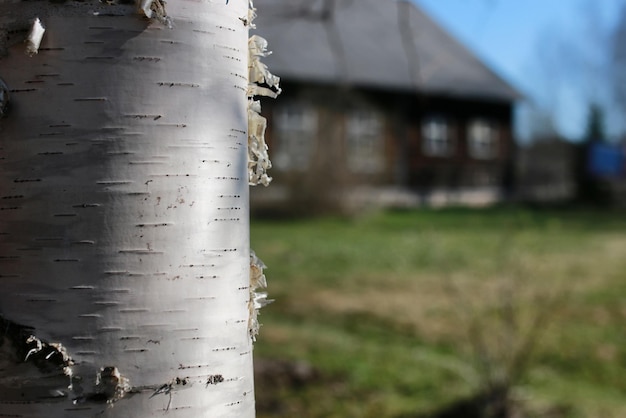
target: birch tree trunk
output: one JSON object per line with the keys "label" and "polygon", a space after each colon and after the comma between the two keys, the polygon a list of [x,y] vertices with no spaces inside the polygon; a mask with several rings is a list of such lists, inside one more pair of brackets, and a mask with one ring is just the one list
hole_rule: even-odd
{"label": "birch tree trunk", "polygon": [[[0,123],[0,389],[0,417],[172,417],[254,417],[254,403],[250,325],[250,268],[247,167],[248,5],[245,1],[172,0],[165,5],[157,0],[146,2],[148,9],[122,4],[107,5],[96,1],[60,3],[0,0],[0,29],[5,29],[4,57],[0,58],[0,76],[8,87],[11,102]],[[36,16],[46,30],[37,53],[24,54],[28,45],[13,39],[24,39]]]}

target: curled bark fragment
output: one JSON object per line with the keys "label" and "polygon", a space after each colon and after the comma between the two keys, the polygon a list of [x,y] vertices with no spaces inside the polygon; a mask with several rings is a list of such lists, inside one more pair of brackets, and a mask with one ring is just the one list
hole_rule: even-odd
{"label": "curled bark fragment", "polygon": [[267,298],[267,292],[258,292],[257,289],[266,288],[267,284],[266,278],[263,272],[265,265],[256,255],[253,250],[250,253],[250,298],[248,306],[249,308],[249,333],[254,342],[259,332],[260,324],[258,321],[258,316],[260,308],[261,308],[273,302],[274,301]]}
{"label": "curled bark fragment", "polygon": [[[43,396],[55,398],[67,398],[75,393],[75,383],[77,379],[74,375],[73,370],[74,362],[66,349],[61,343],[49,342],[36,336],[34,328],[16,323],[0,316],[0,359],[0,400],[4,397],[8,399],[15,395],[25,402],[34,401]],[[29,384],[32,390],[25,394],[22,388]]]}
{"label": "curled bark fragment", "polygon": [[48,343],[41,340],[34,335],[30,335],[25,342],[26,346],[30,348],[26,354],[23,362],[33,361],[37,367],[43,370],[52,369],[57,367],[62,369],[64,374],[70,378],[70,387],[73,374],[72,369],[74,362],[63,345],[59,343]]}
{"label": "curled bark fragment", "polygon": [[[270,73],[266,66],[261,62],[261,58],[269,55],[267,48],[267,41],[259,36],[254,35],[249,38],[248,45],[249,60],[248,70],[248,168],[250,185],[262,184],[267,187],[272,179],[268,176],[267,172],[272,166],[268,153],[268,148],[264,138],[267,125],[267,121],[261,114],[261,106],[259,100],[254,100],[254,96],[262,95],[274,98],[282,91],[279,86],[280,78]],[[249,313],[248,330],[252,341],[256,340],[260,326],[258,319],[259,309],[273,301],[267,298],[267,293],[256,290],[267,287],[266,277],[263,272],[265,265],[251,249],[250,254],[250,295],[248,305]],[[254,27],[252,22],[256,16],[253,0],[249,0],[248,15],[246,22],[250,27]]]}
{"label": "curled bark fragment", "polygon": [[249,184],[254,185],[261,184],[267,187],[272,180],[272,178],[268,176],[267,172],[272,166],[268,152],[268,147],[264,139],[267,122],[265,118],[260,115],[261,107],[259,101],[255,101],[249,100],[248,111],[248,133],[249,137],[248,146],[248,158]]}
{"label": "curled bark fragment", "polygon": [[256,10],[254,7],[253,2],[254,1],[250,0],[249,1],[247,24],[251,29],[255,29],[257,27],[251,22],[257,17]]}
{"label": "curled bark fragment", "polygon": [[165,8],[165,1],[161,0],[137,0],[137,5],[140,12],[150,19],[155,19],[172,29],[173,25],[172,19],[167,15]]}
{"label": "curled bark fragment", "polygon": [[45,32],[45,29],[42,24],[40,19],[37,16],[34,20],[29,33],[26,40],[26,53],[30,56],[37,54],[42,40]]}
{"label": "curled bark fragment", "polygon": [[248,45],[249,49],[249,81],[252,86],[256,84],[263,84],[267,86],[267,90],[274,92],[270,94],[264,93],[255,93],[251,95],[261,94],[272,97],[276,97],[281,91],[279,86],[280,78],[271,73],[268,69],[266,65],[261,62],[261,58],[272,54],[267,49],[268,45],[267,41],[263,38],[257,35],[254,35],[250,37]]}
{"label": "curled bark fragment", "polygon": [[[266,172],[272,167],[264,137],[267,123],[265,118],[261,114],[260,102],[252,99],[256,96],[265,96],[276,98],[281,91],[279,86],[280,78],[270,73],[266,65],[261,62],[261,58],[269,55],[267,48],[267,41],[254,34],[248,41],[249,54],[248,101],[248,157],[249,185],[255,185],[262,184],[267,187],[272,179]],[[252,25],[252,21],[256,16],[252,1],[250,1],[248,24]]]}
{"label": "curled bark fragment", "polygon": [[122,398],[132,389],[128,378],[122,376],[117,367],[109,366],[101,368],[96,378],[96,387],[95,385],[96,394],[103,398],[108,403],[114,403]]}

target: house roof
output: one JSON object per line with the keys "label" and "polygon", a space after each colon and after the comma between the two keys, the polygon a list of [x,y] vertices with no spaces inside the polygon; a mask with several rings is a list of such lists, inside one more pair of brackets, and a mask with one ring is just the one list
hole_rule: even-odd
{"label": "house roof", "polygon": [[487,98],[512,101],[521,97],[517,91],[491,70],[464,46],[450,35],[411,2],[404,0],[254,0],[259,15],[255,22],[257,28],[254,32],[267,39],[273,54],[263,60],[271,71],[285,80],[327,83],[467,97]]}

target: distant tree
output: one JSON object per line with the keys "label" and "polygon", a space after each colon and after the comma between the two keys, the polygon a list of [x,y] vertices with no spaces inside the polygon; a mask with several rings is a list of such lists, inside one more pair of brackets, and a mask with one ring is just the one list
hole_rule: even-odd
{"label": "distant tree", "polygon": [[[533,98],[541,110],[554,119],[561,131],[567,124],[583,128],[585,121],[586,103],[594,103],[602,107],[602,115],[605,122],[603,136],[606,140],[617,135],[626,128],[622,114],[626,113],[626,31],[626,1],[615,0],[625,5],[621,18],[615,27],[610,27],[611,22],[603,16],[597,2],[592,0],[582,0],[579,5],[575,27],[564,27],[555,23],[542,31],[539,35],[529,67],[533,82],[529,89]],[[583,131],[575,136],[580,137],[588,132]],[[577,139],[570,133],[570,140]]]}
{"label": "distant tree", "polygon": [[585,142],[604,141],[606,140],[605,120],[605,113],[602,107],[596,103],[591,103],[589,107],[586,128],[583,139]]}
{"label": "distant tree", "polygon": [[589,157],[593,143],[606,141],[606,135],[604,117],[605,119],[605,113],[602,107],[596,103],[591,103],[589,107],[585,131],[582,141],[578,147],[577,157],[575,167],[575,177],[577,185],[577,193],[578,201],[583,204],[602,205],[609,203],[609,197],[602,186],[602,182],[594,177],[589,168]]}

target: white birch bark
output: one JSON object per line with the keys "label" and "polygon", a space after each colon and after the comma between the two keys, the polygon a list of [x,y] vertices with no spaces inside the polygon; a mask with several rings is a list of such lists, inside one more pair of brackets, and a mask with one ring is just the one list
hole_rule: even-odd
{"label": "white birch bark", "polygon": [[6,45],[8,54],[0,59],[0,75],[10,90],[10,106],[0,123],[0,323],[4,328],[0,334],[0,417],[182,417],[254,417],[252,346],[249,329],[250,273],[247,149],[247,1],[172,0],[166,4],[168,19],[147,19],[132,5],[105,5],[97,2],[53,4],[39,1],[0,2],[0,29],[9,27],[12,37],[27,35],[19,31],[24,19],[40,18],[45,32],[37,53],[29,57],[23,42]]}

